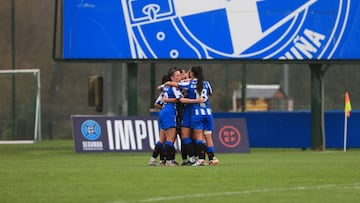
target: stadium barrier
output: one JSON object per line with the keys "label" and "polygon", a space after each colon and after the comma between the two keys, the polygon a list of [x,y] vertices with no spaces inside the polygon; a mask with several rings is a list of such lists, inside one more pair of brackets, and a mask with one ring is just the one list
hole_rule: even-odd
{"label": "stadium barrier", "polygon": [[[114,116],[90,116],[72,115],[72,121],[73,133],[75,148],[75,152],[151,152],[156,143],[159,139],[159,127],[157,117],[140,117],[130,116],[126,117]],[[246,153],[250,152],[245,119],[239,118],[228,118],[224,119],[220,118],[215,118],[215,129],[213,133],[213,141],[217,152],[223,152]],[[180,150],[180,140],[178,138],[175,144],[176,148]]]}
{"label": "stadium barrier", "polygon": [[[261,148],[311,148],[311,111],[295,111],[293,112],[256,112],[234,113],[214,113],[214,118],[243,118],[246,120],[249,139],[250,148],[254,147]],[[324,115],[325,143],[325,148],[343,148],[344,142],[344,111],[326,111]],[[353,110],[347,124],[347,148],[360,148],[360,130],[359,126],[360,120],[360,111]]]}
{"label": "stadium barrier", "polygon": [[[293,112],[256,112],[234,113],[214,113],[215,121],[215,131],[213,134],[216,150],[219,152],[249,152],[249,148],[297,148],[306,149],[311,147],[311,111],[295,111]],[[158,131],[153,129],[158,129],[157,118],[158,112],[152,112],[150,117],[117,117],[95,116],[72,116],[73,128],[73,133],[76,152],[93,151],[151,151],[158,138]],[[325,148],[343,148],[344,144],[344,111],[326,111],[324,116],[325,142]],[[360,123],[360,111],[353,110],[347,124],[347,148],[360,148],[360,131],[358,123]],[[103,135],[96,137],[100,131]],[[92,123],[94,121],[100,124]],[[111,132],[109,137],[108,131]]]}

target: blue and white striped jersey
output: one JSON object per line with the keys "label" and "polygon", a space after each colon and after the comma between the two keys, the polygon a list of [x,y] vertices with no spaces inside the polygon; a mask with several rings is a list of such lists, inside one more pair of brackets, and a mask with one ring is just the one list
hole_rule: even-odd
{"label": "blue and white striped jersey", "polygon": [[[170,102],[164,102],[163,108],[161,110],[159,114],[159,127],[164,130],[166,130],[170,128],[174,128],[177,126],[176,113],[176,103]],[[169,99],[173,98],[178,99],[182,98],[182,95],[180,89],[175,87],[165,86],[163,88],[164,97],[162,98],[169,98]]]}
{"label": "blue and white striped jersey", "polygon": [[[169,99],[173,98],[178,99],[183,98],[183,96],[179,88],[168,86],[164,86],[163,89],[163,94],[164,94],[163,98],[169,98]],[[171,108],[175,109],[175,103],[169,102],[164,102],[164,104],[163,108]]]}
{"label": "blue and white striped jersey", "polygon": [[187,90],[187,95],[189,99],[196,99],[202,97],[206,99],[207,100],[203,103],[196,103],[192,105],[194,115],[212,115],[211,104],[210,106],[209,98],[212,94],[212,88],[209,82],[204,80],[203,84],[203,88],[201,92],[202,93],[198,93],[196,89],[197,85],[197,79],[193,79],[190,81],[185,81],[178,83],[179,87],[179,88]]}
{"label": "blue and white striped jersey", "polygon": [[157,104],[161,106],[163,106],[164,102],[164,96],[165,96],[164,92],[161,92],[157,99],[156,98],[155,104]]}

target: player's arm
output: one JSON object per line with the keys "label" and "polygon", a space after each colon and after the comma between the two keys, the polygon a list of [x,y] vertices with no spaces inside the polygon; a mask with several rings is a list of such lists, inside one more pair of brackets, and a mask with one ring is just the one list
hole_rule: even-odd
{"label": "player's arm", "polygon": [[175,87],[179,87],[178,83],[176,82],[169,81],[163,84],[165,85]]}
{"label": "player's arm", "polygon": [[208,89],[208,95],[210,96],[214,95],[213,94],[212,88],[209,82],[207,81],[206,81]]}
{"label": "player's arm", "polygon": [[176,103],[178,99],[183,97],[182,93],[181,92],[178,88],[174,87],[171,88],[171,89],[175,96],[175,98],[171,98],[167,97],[164,98],[164,102],[169,103]]}
{"label": "player's arm", "polygon": [[160,110],[161,110],[164,103],[164,100],[165,94],[162,92],[158,97],[155,102],[154,105],[154,107]]}
{"label": "player's arm", "polygon": [[156,88],[157,90],[162,91],[163,87],[164,89],[165,84],[160,84],[162,85],[158,85]]}
{"label": "player's arm", "polygon": [[202,103],[206,101],[206,99],[202,97],[200,97],[196,99],[182,98],[181,98],[178,100],[182,103]]}
{"label": "player's arm", "polygon": [[161,110],[162,109],[162,105],[158,104],[155,103],[154,106],[155,108]]}
{"label": "player's arm", "polygon": [[167,103],[174,103],[178,100],[175,98],[164,98],[164,102]]}

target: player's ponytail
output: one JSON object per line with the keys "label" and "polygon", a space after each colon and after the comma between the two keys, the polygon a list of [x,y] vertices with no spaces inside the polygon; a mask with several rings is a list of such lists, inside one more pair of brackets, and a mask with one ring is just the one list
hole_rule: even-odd
{"label": "player's ponytail", "polygon": [[197,85],[196,89],[199,94],[201,94],[203,87],[204,78],[203,71],[201,66],[193,66],[191,69],[191,71],[194,75],[195,78],[197,78]]}

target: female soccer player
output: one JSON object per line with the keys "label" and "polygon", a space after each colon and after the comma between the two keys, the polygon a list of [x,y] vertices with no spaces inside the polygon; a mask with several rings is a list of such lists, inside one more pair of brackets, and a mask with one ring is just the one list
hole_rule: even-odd
{"label": "female soccer player", "polygon": [[[176,103],[176,118],[177,124],[176,129],[176,133],[180,138],[181,139],[181,126],[184,110],[184,104],[182,103],[178,100]],[[181,142],[181,150],[182,164],[180,165],[187,165],[187,153],[184,147],[184,144],[182,139]],[[184,69],[180,69],[181,76],[181,80],[183,80],[187,78],[187,75],[185,70]],[[181,91],[184,96],[185,96],[184,92],[182,91]]]}
{"label": "female soccer player", "polygon": [[[192,107],[193,103],[189,103],[184,105],[183,114],[182,113],[181,132],[181,139],[184,152],[186,152],[186,158],[189,157],[189,160],[183,158],[183,162],[182,165],[191,165],[195,163],[196,159],[195,155],[195,151],[192,136],[191,121]],[[189,70],[186,75],[187,77],[182,80],[181,83],[185,83],[191,81],[190,74],[190,70]],[[187,94],[187,90],[183,88],[184,89],[180,88],[183,92],[184,96],[188,98]]]}
{"label": "female soccer player", "polygon": [[[159,141],[155,144],[152,156],[149,161],[149,165],[152,166],[157,166],[157,162],[156,160],[159,155],[160,155],[160,165],[165,165],[165,159],[164,154],[165,156],[164,146],[166,139],[165,132],[164,130],[160,128],[159,135]],[[165,93],[162,91],[156,100],[154,104],[155,108],[159,109],[161,112],[164,102]],[[162,78],[162,84],[170,80],[168,76],[168,74],[164,74]]]}
{"label": "female soccer player", "polygon": [[205,151],[207,150],[209,158],[209,165],[217,165],[219,161],[215,158],[214,151],[214,147],[212,139],[212,132],[214,128],[213,120],[212,111],[209,100],[208,101],[209,97],[212,93],[212,89],[209,82],[204,80],[203,70],[201,66],[195,66],[191,68],[190,77],[194,79],[188,82],[181,82],[177,84],[170,82],[165,83],[165,84],[179,87],[187,90],[187,95],[189,99],[195,99],[202,98],[205,100],[199,103],[195,103],[192,105],[191,126],[195,140],[196,144],[196,155],[198,156],[198,160],[192,166],[205,166]]}
{"label": "female soccer player", "polygon": [[[165,155],[166,161],[165,165],[170,166],[177,166],[178,164],[175,159],[175,149],[174,144],[176,137],[176,113],[175,102],[183,97],[179,89],[179,88],[168,86],[164,86],[163,91],[165,96],[164,103],[163,107],[159,114],[159,122],[160,128],[165,131],[166,138],[164,150],[165,150]],[[172,82],[179,82],[181,79],[180,69],[173,68],[169,70],[168,75]]]}

